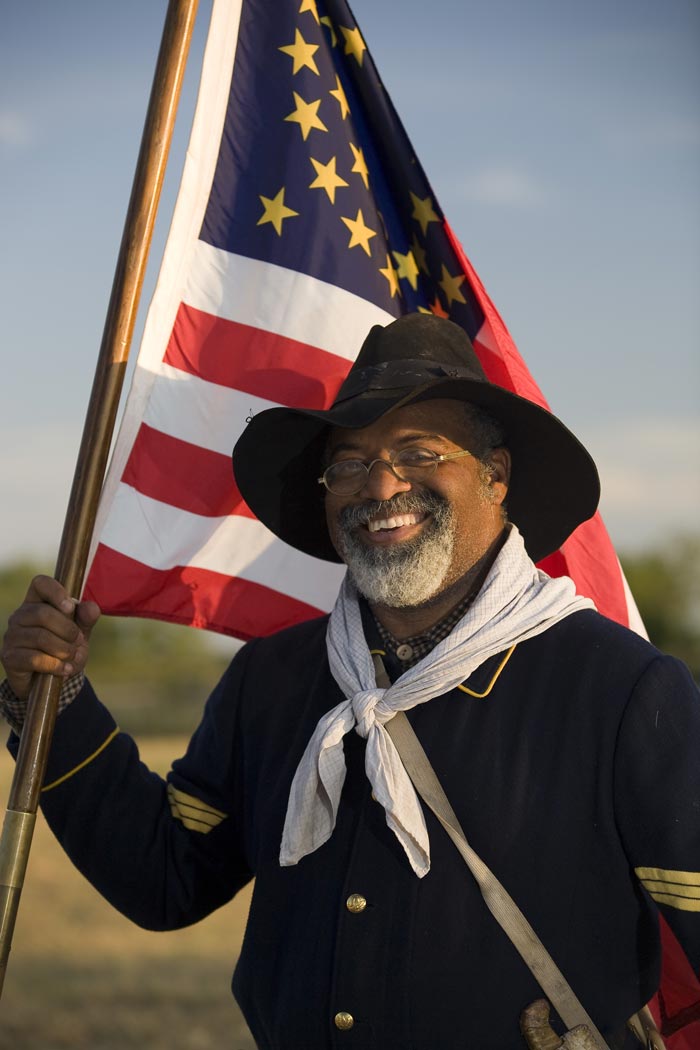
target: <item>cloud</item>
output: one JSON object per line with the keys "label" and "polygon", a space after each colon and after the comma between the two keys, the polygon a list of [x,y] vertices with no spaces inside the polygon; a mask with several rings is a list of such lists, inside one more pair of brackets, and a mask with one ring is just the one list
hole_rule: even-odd
{"label": "cloud", "polygon": [[700,530],[700,476],[697,465],[700,454],[700,419],[678,420],[658,418],[624,421],[603,425],[587,433],[586,444],[598,465],[602,484],[601,510],[614,542],[623,550],[658,545],[682,534],[698,534]]}
{"label": "cloud", "polygon": [[494,166],[484,168],[480,171],[462,177],[456,188],[456,195],[466,202],[474,204],[524,208],[540,207],[547,198],[544,188],[529,175],[514,168]]}
{"label": "cloud", "polygon": [[0,146],[16,149],[30,145],[34,137],[30,123],[24,116],[17,112],[6,110],[0,112]]}

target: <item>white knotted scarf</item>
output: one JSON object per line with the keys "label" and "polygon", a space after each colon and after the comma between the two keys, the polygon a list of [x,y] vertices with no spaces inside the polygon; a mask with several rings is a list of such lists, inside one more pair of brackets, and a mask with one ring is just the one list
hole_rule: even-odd
{"label": "white knotted scarf", "polygon": [[387,689],[377,687],[372,659],[364,635],[357,593],[347,573],[327,627],[327,649],[331,672],[347,699],[321,717],[300,761],[292,783],[281,845],[280,865],[291,866],[326,842],[333,831],[346,772],[343,738],[353,727],[366,740],[365,769],[376,799],[385,809],[387,824],[397,836],[416,874],[422,878],[430,869],[429,841],[421,804],[384,724],[399,710],[407,710],[446,693],[464,681],[491,656],[543,632],[573,612],[594,606],[592,601],[576,595],[573,581],[567,577],[552,578],[538,570],[527,554],[518,529],[511,524],[509,534],[473,604],[449,635],[418,663],[406,671]]}

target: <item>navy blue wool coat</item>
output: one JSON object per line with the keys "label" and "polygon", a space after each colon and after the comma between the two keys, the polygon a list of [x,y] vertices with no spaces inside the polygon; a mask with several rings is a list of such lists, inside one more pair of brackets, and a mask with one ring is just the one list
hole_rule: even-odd
{"label": "navy blue wool coat", "polygon": [[[58,720],[43,800],[44,814],[73,861],[106,898],[138,924],[160,930],[193,923],[225,902],[253,877],[257,880],[244,944],[232,988],[259,1046],[265,1050],[478,1050],[522,1050],[518,1021],[521,1009],[542,994],[507,938],[487,910],[471,875],[443,830],[427,812],[433,867],[423,880],[415,876],[372,794],[363,769],[364,741],[352,731],[345,739],[347,773],[335,832],[326,844],[292,868],[280,868],[278,856],[291,779],[320,716],[343,699],[328,669],[324,617],[247,645],[239,653],[213,693],[187,750],[164,782],[140,764],[134,742],[120,733],[88,685]],[[462,686],[408,713],[471,843],[514,897],[604,1034],[615,1032],[656,990],[659,974],[658,907],[662,910],[697,970],[700,966],[700,697],[684,666],[593,611],[581,611],[480,667]]]}

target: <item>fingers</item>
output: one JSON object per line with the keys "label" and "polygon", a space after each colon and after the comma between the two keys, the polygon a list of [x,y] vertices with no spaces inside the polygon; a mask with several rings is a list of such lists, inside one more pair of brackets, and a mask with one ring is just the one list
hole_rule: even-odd
{"label": "fingers", "polygon": [[69,595],[63,586],[55,579],[45,576],[36,576],[30,585],[24,603],[9,620],[21,626],[39,626],[48,629],[64,640],[75,641],[80,632],[86,641],[101,614],[99,606],[94,601],[81,601]]}
{"label": "fingers", "polygon": [[11,688],[18,697],[23,698],[28,695],[33,673],[48,673],[64,677],[68,677],[84,669],[88,655],[90,633],[100,615],[99,607],[93,602],[79,602],[70,596],[57,580],[45,576],[37,576],[31,583],[24,602],[10,617],[0,656]]}
{"label": "fingers", "polygon": [[51,606],[77,623],[87,638],[101,614],[99,606],[93,601],[81,601],[69,595],[63,586],[56,579],[41,575],[34,578],[27,593],[25,604],[32,604],[40,602]]}
{"label": "fingers", "polygon": [[75,621],[78,625],[86,638],[89,638],[92,630],[101,615],[101,611],[97,603],[90,601],[85,601],[77,604],[75,611]]}
{"label": "fingers", "polygon": [[64,587],[56,579],[43,575],[38,575],[32,580],[27,593],[24,604],[33,604],[40,602],[52,606],[65,615],[72,617],[78,601],[67,593]]}

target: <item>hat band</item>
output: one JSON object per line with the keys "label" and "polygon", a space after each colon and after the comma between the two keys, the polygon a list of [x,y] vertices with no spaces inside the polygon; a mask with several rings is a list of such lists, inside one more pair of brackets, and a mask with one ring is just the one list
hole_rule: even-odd
{"label": "hat band", "polygon": [[379,364],[351,370],[338,393],[333,405],[372,391],[380,391],[412,389],[423,384],[446,378],[475,380],[485,382],[485,376],[476,372],[475,368],[468,368],[417,359],[413,360],[383,362]]}

